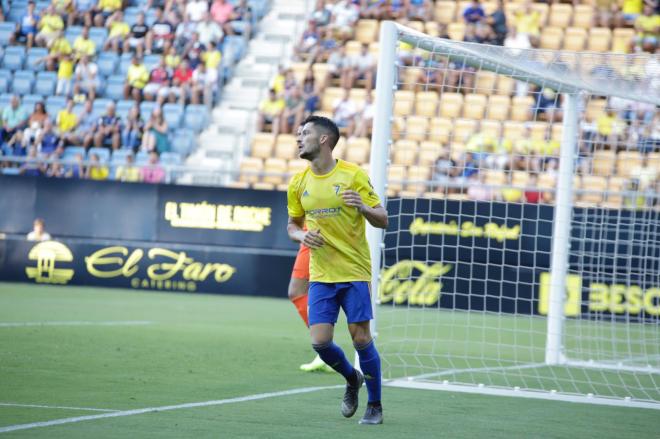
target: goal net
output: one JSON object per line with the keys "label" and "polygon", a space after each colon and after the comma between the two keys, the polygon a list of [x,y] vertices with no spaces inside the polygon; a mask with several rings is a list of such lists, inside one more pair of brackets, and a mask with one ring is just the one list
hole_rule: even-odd
{"label": "goal net", "polygon": [[644,54],[576,53],[471,44],[432,37],[387,21],[381,29],[370,173],[375,189],[386,194],[390,225],[383,235],[370,228],[375,283],[378,287],[376,330],[383,359],[384,376],[395,385],[541,397],[660,408],[660,137],[660,70],[657,56]]}

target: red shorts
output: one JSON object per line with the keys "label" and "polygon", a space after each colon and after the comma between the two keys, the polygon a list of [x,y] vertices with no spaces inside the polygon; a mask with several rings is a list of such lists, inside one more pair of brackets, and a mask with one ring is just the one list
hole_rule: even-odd
{"label": "red shorts", "polygon": [[301,245],[295,261],[292,273],[292,277],[299,279],[309,280],[309,271],[310,251],[308,247]]}

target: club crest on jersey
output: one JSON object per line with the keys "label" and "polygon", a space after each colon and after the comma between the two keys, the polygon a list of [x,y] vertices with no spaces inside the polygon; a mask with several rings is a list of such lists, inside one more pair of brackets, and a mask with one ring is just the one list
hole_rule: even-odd
{"label": "club crest on jersey", "polygon": [[338,195],[339,191],[341,186],[338,184],[334,185],[333,186],[335,190],[335,194]]}
{"label": "club crest on jersey", "polygon": [[302,197],[306,197],[310,195],[309,194],[307,190],[305,190],[302,195]]}

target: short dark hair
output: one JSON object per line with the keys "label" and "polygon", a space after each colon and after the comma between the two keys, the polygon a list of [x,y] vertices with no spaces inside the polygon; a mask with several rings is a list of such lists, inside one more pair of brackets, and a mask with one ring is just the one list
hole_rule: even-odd
{"label": "short dark hair", "polygon": [[304,122],[304,124],[310,123],[319,128],[330,136],[330,148],[334,149],[339,139],[340,135],[339,130],[336,124],[330,119],[326,117],[320,116],[309,116]]}

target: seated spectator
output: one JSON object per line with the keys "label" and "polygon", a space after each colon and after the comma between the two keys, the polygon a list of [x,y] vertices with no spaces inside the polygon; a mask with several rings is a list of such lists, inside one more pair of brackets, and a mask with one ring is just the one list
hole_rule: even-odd
{"label": "seated spectator", "polygon": [[87,27],[91,27],[93,24],[93,17],[94,7],[96,6],[97,0],[75,0],[74,4],[74,8],[72,12],[69,16],[69,26],[76,24],[81,24]]}
{"label": "seated spectator", "polygon": [[210,42],[205,51],[201,55],[201,59],[206,65],[207,69],[211,70],[211,69],[215,70],[219,73],[221,68],[222,54],[218,49],[216,43]]}
{"label": "seated spectator", "polygon": [[38,146],[35,142],[39,136],[45,124],[49,117],[47,113],[43,102],[37,102],[34,106],[34,110],[28,119],[27,126],[22,133],[18,132],[15,134],[19,137],[16,140],[21,144],[24,149],[28,149],[34,146]]}
{"label": "seated spectator", "polygon": [[328,27],[333,30],[338,39],[343,41],[351,39],[354,33],[354,29],[358,19],[359,19],[359,7],[346,0],[340,0],[332,7],[331,14],[331,21]]}
{"label": "seated spectator", "polygon": [[28,2],[26,12],[18,23],[16,32],[9,42],[10,45],[14,45],[16,41],[21,42],[25,42],[28,50],[33,46],[35,37],[36,36],[40,19],[39,15],[35,11],[35,4],[32,0]]}
{"label": "seated spectator", "polygon": [[456,175],[457,168],[456,167],[456,163],[452,160],[448,149],[443,149],[440,153],[433,168],[433,174],[432,176],[433,184],[437,186],[444,187],[451,183]]}
{"label": "seated spectator", "polygon": [[185,104],[187,98],[191,92],[191,85],[193,72],[190,68],[186,60],[182,60],[174,72],[170,92],[179,97],[181,105]]}
{"label": "seated spectator", "polygon": [[89,158],[90,163],[87,169],[85,174],[85,178],[93,180],[107,180],[109,176],[109,168],[105,165],[100,163],[99,155],[95,154],[91,154],[90,159]]}
{"label": "seated spectator", "polygon": [[64,168],[60,162],[58,161],[54,161],[48,168],[46,172],[46,176],[50,178],[64,178],[66,177],[66,173]]}
{"label": "seated spectator", "polygon": [[346,54],[345,46],[340,46],[340,47],[332,51],[326,62],[329,66],[328,73],[330,77],[329,79],[339,79],[340,87],[345,88],[351,88],[352,70],[353,62]]}
{"label": "seated spectator", "polygon": [[173,47],[169,47],[164,57],[166,66],[172,73],[178,68],[181,62],[182,58],[177,52],[177,48]]}
{"label": "seated spectator", "polygon": [[371,134],[375,109],[372,93],[368,92],[366,96],[364,106],[360,112],[359,117],[359,122],[356,129],[355,134],[356,137],[366,137]]}
{"label": "seated spectator", "polygon": [[231,3],[225,0],[214,0],[211,9],[210,13],[213,19],[220,27],[221,25],[223,32],[230,34],[234,32],[229,25],[229,23],[233,15],[233,11],[234,7]]}
{"label": "seated spectator", "polygon": [[486,22],[490,27],[493,36],[494,36],[493,40],[494,44],[502,46],[504,43],[508,30],[506,20],[506,16],[504,8],[504,0],[498,0],[496,10],[486,18]]}
{"label": "seated spectator", "polygon": [[305,115],[310,115],[315,112],[318,108],[320,100],[316,83],[315,77],[311,68],[307,72],[305,77],[303,81],[302,88],[303,97],[305,101],[305,106],[304,111]]}
{"label": "seated spectator", "polygon": [[121,137],[120,135],[121,123],[121,119],[116,115],[114,103],[109,103],[106,109],[106,113],[97,120],[93,131],[89,134],[87,139],[85,139],[84,146],[89,149],[93,141],[95,147],[111,146],[113,150],[119,149]]}
{"label": "seated spectator", "polygon": [[0,130],[0,141],[7,141],[18,132],[24,130],[28,125],[28,115],[20,103],[19,95],[12,95],[10,103],[10,106],[5,107],[2,112],[2,127]]}
{"label": "seated spectator", "polygon": [[134,158],[132,154],[126,155],[126,160],[125,165],[118,166],[116,169],[114,179],[119,181],[126,182],[138,182],[141,180],[141,176],[140,169],[134,165]]}
{"label": "seated spectator", "polygon": [[42,130],[35,141],[40,156],[46,158],[57,157],[61,156],[63,149],[63,143],[59,135],[54,131],[52,122],[48,119],[46,119]]}
{"label": "seated spectator", "polygon": [[562,113],[560,99],[560,95],[548,88],[544,88],[535,94],[536,102],[533,111],[535,119],[543,121],[554,122],[561,121],[562,117]]}
{"label": "seated spectator", "polygon": [[105,27],[108,29],[108,36],[103,47],[103,49],[107,51],[111,49],[117,54],[121,54],[122,49],[124,48],[124,44],[130,33],[130,26],[124,21],[123,10],[117,10],[107,19]]}
{"label": "seated spectator", "polygon": [[196,23],[202,21],[205,15],[208,11],[208,1],[204,0],[190,0],[186,2],[185,10],[185,14],[191,21]]}
{"label": "seated spectator", "polygon": [[432,20],[433,6],[430,0],[409,0],[407,14],[408,19],[412,20],[416,20],[424,22],[430,21]]}
{"label": "seated spectator", "polygon": [[159,7],[155,9],[156,13],[155,20],[151,27],[151,31],[147,36],[147,53],[153,52],[158,53],[166,53],[169,47],[172,43],[174,39],[174,26],[164,16],[163,8]]}
{"label": "seated spectator", "polygon": [[522,36],[526,36],[529,40],[532,46],[537,47],[539,42],[540,36],[541,17],[539,12],[532,9],[531,2],[527,0],[524,4],[514,15],[514,25],[516,29],[516,33]]}
{"label": "seated spectator", "polygon": [[122,0],[98,0],[97,4],[93,10],[93,15],[94,25],[97,27],[104,27],[108,18],[114,14],[117,11],[122,9]]}
{"label": "seated spectator", "polygon": [[321,35],[313,21],[309,21],[307,27],[303,33],[297,45],[295,45],[294,50],[295,56],[299,59],[308,61],[312,61],[317,57]]}
{"label": "seated spectator", "polygon": [[355,117],[357,113],[357,109],[355,103],[350,98],[348,89],[345,89],[342,98],[336,100],[333,104],[333,112],[332,119],[340,130],[345,130],[347,138],[348,137],[352,136],[355,126]]}
{"label": "seated spectator", "polygon": [[305,101],[300,86],[295,86],[285,99],[285,107],[282,114],[282,133],[291,133],[294,127],[297,127],[301,125],[303,119],[305,107]]}
{"label": "seated spectator", "polygon": [[170,150],[170,146],[168,136],[168,124],[164,118],[162,110],[160,107],[156,107],[153,111],[149,120],[145,125],[141,149],[149,152],[156,151],[159,155]]}
{"label": "seated spectator", "polygon": [[[212,42],[219,44],[223,37],[225,32],[219,24],[212,19],[211,15],[207,13],[201,22],[197,25],[196,32],[193,33],[193,39],[196,33],[198,37],[197,41],[204,46],[208,46]],[[185,47],[189,47],[190,43]]]}
{"label": "seated spectator", "polygon": [[205,63],[200,63],[193,73],[191,81],[191,104],[198,104],[202,103],[210,108],[212,107],[214,94],[217,89],[217,83],[218,79],[217,70],[214,69],[208,70]]}
{"label": "seated spectator", "polygon": [[139,112],[139,108],[136,104],[130,110],[126,120],[122,128],[122,148],[129,149],[136,153],[142,143],[145,127]]}
{"label": "seated spectator", "polygon": [[159,163],[159,156],[156,151],[152,151],[149,156],[149,161],[148,165],[141,168],[141,180],[146,183],[161,183],[165,181],[165,171]]}
{"label": "seated spectator", "polygon": [[200,35],[198,32],[194,32],[192,38],[184,48],[183,51],[184,56],[188,63],[193,72],[202,61],[201,58],[202,53],[206,50],[206,46],[200,40]]}
{"label": "seated spectator", "polygon": [[58,68],[57,79],[56,86],[55,95],[60,95],[69,96],[71,92],[73,75],[74,68],[74,64],[73,60],[70,55],[63,55],[60,60]]}
{"label": "seated spectator", "polygon": [[[164,57],[161,57],[157,66],[150,73],[149,81],[143,90],[144,99],[148,101],[153,101],[157,99],[158,104],[161,105],[170,97],[170,76],[166,66]],[[174,102],[175,98],[170,100]]]}
{"label": "seated spectator", "polygon": [[232,14],[231,14],[227,28],[229,34],[237,34],[249,39],[251,34],[253,15],[251,7],[248,5],[247,0],[240,0],[238,4],[234,6]]}
{"label": "seated spectator", "polygon": [[71,46],[68,41],[65,37],[64,34],[60,34],[51,42],[49,52],[47,56],[38,60],[37,63],[45,63],[47,71],[55,71],[56,67],[63,56],[72,54],[72,50]]}
{"label": "seated spectator", "polygon": [[624,26],[634,26],[636,20],[639,15],[642,14],[643,10],[644,0],[622,0],[621,17],[622,21]]}
{"label": "seated spectator", "polygon": [[146,49],[146,44],[147,36],[150,31],[148,27],[145,22],[145,16],[144,12],[140,12],[137,17],[136,22],[131,26],[129,35],[128,36],[128,46],[130,50],[135,52],[139,55],[142,55]]}
{"label": "seated spectator", "polygon": [[530,173],[528,181],[525,186],[526,186],[523,197],[525,202],[530,203],[537,204],[542,201],[542,192],[537,190],[538,184],[538,174],[534,173]]}
{"label": "seated spectator", "polygon": [[276,137],[279,132],[282,113],[286,104],[283,99],[279,97],[274,89],[270,89],[268,97],[266,99],[262,100],[259,106],[259,111],[257,119],[256,128],[257,132],[263,132],[265,124],[272,124],[272,132]]}
{"label": "seated spectator", "polygon": [[63,34],[64,27],[64,23],[62,19],[55,11],[54,7],[51,3],[45,10],[38,24],[38,28],[39,32],[36,34],[35,39],[36,44],[42,47],[50,47],[53,41],[59,36]]}
{"label": "seated spectator", "polygon": [[93,109],[93,103],[91,100],[87,100],[84,104],[82,112],[77,115],[78,119],[78,124],[74,130],[68,137],[68,142],[75,145],[84,145],[88,140],[90,147],[92,142],[97,119],[94,114]]}
{"label": "seated spectator", "polygon": [[619,141],[620,136],[623,134],[624,126],[623,122],[619,118],[614,110],[612,108],[608,109],[598,117],[596,121],[597,131],[597,141],[600,143],[605,143],[612,149],[616,151]]}
{"label": "seated spectator", "polygon": [[372,89],[373,85],[376,67],[376,61],[369,51],[368,45],[364,44],[362,47],[360,54],[350,58],[350,68],[348,72],[347,84],[350,89],[355,85],[356,80],[364,79],[365,83],[365,89],[368,91]]}
{"label": "seated spectator", "polygon": [[56,119],[57,132],[61,138],[64,144],[74,143],[75,138],[74,133],[78,125],[78,117],[73,110],[74,105],[73,100],[69,98],[66,103],[66,107],[58,112]]}
{"label": "seated spectator", "polygon": [[595,26],[612,28],[617,22],[617,27],[623,27],[623,21],[619,14],[619,4],[618,0],[597,0],[594,5],[595,7],[595,13],[594,22]]}
{"label": "seated spectator", "polygon": [[83,164],[83,154],[76,154],[74,157],[73,164],[67,165],[65,167],[64,174],[66,178],[70,178],[79,179],[83,178],[85,174],[85,170]]}
{"label": "seated spectator", "polygon": [[472,173],[467,179],[467,195],[469,199],[476,201],[491,201],[494,197],[494,189],[490,185],[485,183],[485,174],[481,173]]}
{"label": "seated spectator", "polygon": [[360,9],[360,18],[381,20],[385,19],[388,15],[389,9],[388,0],[361,0]]}
{"label": "seated spectator", "polygon": [[407,0],[389,0],[387,7],[387,13],[386,15],[387,19],[397,21],[404,19],[407,15]]}
{"label": "seated spectator", "polygon": [[326,0],[317,0],[315,7],[310,16],[310,20],[314,21],[317,27],[323,27],[327,26],[330,22],[331,18],[331,9],[330,5],[326,5]]}
{"label": "seated spectator", "polygon": [[27,156],[27,160],[20,166],[19,173],[20,175],[32,177],[39,177],[45,175],[46,167],[41,160],[37,157],[37,151],[36,147],[33,147],[28,150]]}
{"label": "seated spectator", "polygon": [[635,48],[637,52],[642,50],[651,53],[655,52],[655,51],[658,46],[658,38],[660,35],[660,15],[654,11],[654,6],[648,2],[644,4],[643,13],[635,19],[634,26],[637,33],[635,37]]}
{"label": "seated spectator", "polygon": [[33,223],[33,231],[29,232],[26,238],[29,241],[37,241],[41,242],[44,241],[48,241],[52,239],[51,235],[45,230],[45,221],[41,218],[36,218]]}
{"label": "seated spectator", "polygon": [[132,59],[132,63],[129,67],[127,72],[126,81],[124,88],[124,98],[127,99],[132,98],[138,102],[140,102],[142,98],[142,92],[149,80],[149,72],[139,56],[135,54]]}
{"label": "seated spectator", "polygon": [[75,81],[74,85],[79,85],[80,90],[84,92],[90,100],[94,100],[96,96],[96,91],[99,86],[99,80],[97,76],[98,72],[98,67],[95,62],[90,61],[88,57],[84,55],[77,64],[74,73]]}
{"label": "seated spectator", "polygon": [[478,0],[472,0],[471,4],[465,8],[462,15],[465,23],[467,27],[475,27],[485,19],[485,13],[483,9]]}
{"label": "seated spectator", "polygon": [[89,27],[84,27],[80,36],[79,36],[74,40],[73,49],[73,56],[76,61],[80,60],[84,56],[90,57],[94,57],[96,53],[96,45],[94,41],[89,38]]}
{"label": "seated spectator", "polygon": [[175,36],[173,41],[173,45],[178,49],[183,49],[188,42],[192,37],[193,32],[195,32],[198,23],[190,21],[188,17],[184,16],[183,20],[176,26]]}
{"label": "seated spectator", "polygon": [[503,201],[510,203],[518,203],[523,201],[523,192],[521,189],[514,187],[506,187],[501,189],[501,197]]}
{"label": "seated spectator", "polygon": [[479,168],[478,163],[470,152],[466,152],[463,156],[459,167],[457,167],[456,174],[456,182],[461,185],[464,185],[468,183],[471,176],[479,172]]}

